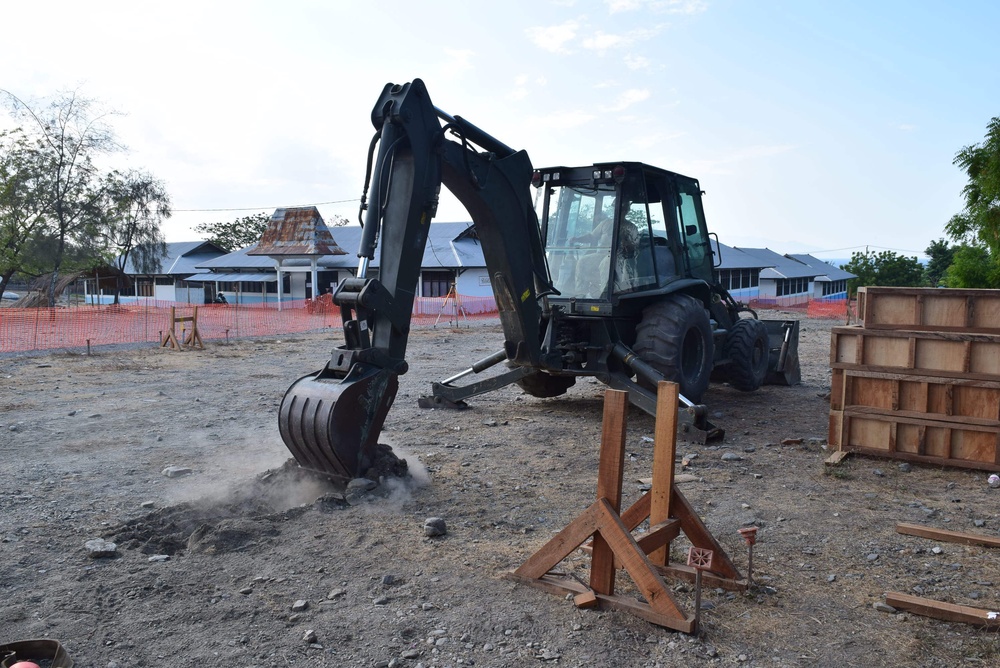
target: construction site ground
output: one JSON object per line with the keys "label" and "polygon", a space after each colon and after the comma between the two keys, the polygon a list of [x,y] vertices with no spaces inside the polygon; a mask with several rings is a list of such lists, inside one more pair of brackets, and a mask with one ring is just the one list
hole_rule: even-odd
{"label": "construction site ground", "polygon": [[[998,535],[1000,489],[989,488],[986,473],[850,456],[837,468],[826,467],[830,328],[843,322],[805,319],[801,339],[802,385],[742,393],[714,384],[705,398],[712,420],[728,432],[721,445],[678,444],[679,487],[743,572],[748,558],[738,528],[758,526],[753,587],[744,594],[706,588],[700,635],[677,634],[621,612],[575,609],[573,602],[502,579],[594,501],[604,386],[587,378],[560,399],[533,399],[514,387],[473,399],[467,411],[421,410],[416,401],[436,382],[500,348],[502,336],[497,324],[416,329],[409,340],[409,367],[381,440],[410,462],[410,477],[351,494],[346,504],[326,484],[291,472],[277,429],[278,402],[293,380],[322,366],[341,336],[335,332],[206,343],[205,350],[174,352],[153,347],[0,357],[0,643],[44,637],[60,640],[80,667],[169,666],[682,666],[929,666],[998,665],[1000,644],[994,632],[875,607],[889,590],[993,610],[1000,609],[1000,552],[897,534],[897,522]],[[630,413],[625,475],[625,503],[640,495],[640,478],[651,477],[653,419],[634,408]],[[116,543],[115,557],[90,558],[85,543],[101,537]],[[586,582],[587,556],[575,553],[562,565]],[[447,535],[426,538],[423,523],[431,516],[445,519]],[[693,613],[693,586],[674,582],[676,600]],[[684,561],[687,544],[681,538],[673,544],[673,560]],[[627,577],[619,576],[619,591],[632,592]],[[191,470],[168,478],[168,466]]]}

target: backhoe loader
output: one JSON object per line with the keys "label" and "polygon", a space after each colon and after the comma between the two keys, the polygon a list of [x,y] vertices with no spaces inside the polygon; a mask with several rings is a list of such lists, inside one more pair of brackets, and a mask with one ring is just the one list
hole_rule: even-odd
{"label": "backhoe loader", "polygon": [[[764,383],[798,383],[798,321],[762,321],[718,284],[714,271],[720,247],[707,230],[698,180],[638,162],[603,162],[585,166],[534,169],[525,151],[512,149],[464,119],[434,107],[422,80],[386,85],[372,112],[373,136],[361,208],[363,226],[357,275],[341,281],[333,297],[341,309],[345,342],[321,370],[298,379],[286,392],[279,411],[280,435],[300,466],[340,480],[362,475],[371,465],[380,433],[398,388],[398,376],[407,371],[406,346],[422,256],[443,184],[470,213],[483,252],[505,337],[498,351],[432,387],[426,405],[459,405],[470,397],[515,383],[534,397],[553,397],[565,393],[579,377],[593,377],[611,387],[628,391],[630,402],[653,415],[656,383],[665,379],[680,384],[682,429],[689,439],[703,442],[723,433],[707,420],[702,398],[712,378],[744,391],[754,391]],[[367,276],[376,251],[381,252],[378,278]]]}

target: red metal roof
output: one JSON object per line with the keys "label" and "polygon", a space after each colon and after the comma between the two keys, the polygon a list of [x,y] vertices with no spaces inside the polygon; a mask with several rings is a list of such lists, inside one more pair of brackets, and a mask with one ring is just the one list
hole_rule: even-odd
{"label": "red metal roof", "polygon": [[256,248],[247,255],[294,256],[347,255],[345,251],[337,245],[329,229],[315,207],[280,208],[275,211]]}

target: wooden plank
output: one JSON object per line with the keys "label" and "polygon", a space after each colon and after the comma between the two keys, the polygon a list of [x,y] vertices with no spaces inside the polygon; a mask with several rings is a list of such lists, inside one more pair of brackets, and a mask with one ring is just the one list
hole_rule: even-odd
{"label": "wooden plank", "polygon": [[622,494],[627,412],[628,408],[628,393],[620,390],[607,389],[605,393],[597,488],[597,498],[607,500],[616,513],[620,511]]}
{"label": "wooden plank", "polygon": [[644,494],[637,499],[626,511],[621,514],[622,522],[632,531],[650,516],[650,494]]}
{"label": "wooden plank", "polygon": [[929,421],[936,422],[943,426],[956,422],[965,425],[973,425],[988,428],[1000,428],[1000,421],[993,419],[984,419],[968,416],[955,416],[942,413],[925,413],[916,411],[884,409],[879,407],[863,406],[850,406],[844,411],[851,415],[890,416],[909,419],[920,422]]}
{"label": "wooden plank", "polygon": [[[676,446],[676,436],[679,395],[679,387],[676,383],[661,381],[658,385],[654,436],[653,479],[650,491],[650,524],[655,525],[667,521],[671,515],[671,493],[673,486]],[[669,557],[668,541],[653,551],[644,550],[652,563],[665,566]]]}
{"label": "wooden plank", "polygon": [[824,464],[828,466],[834,466],[840,464],[850,453],[847,451],[842,450],[838,450],[831,455],[825,460],[824,459]]}
{"label": "wooden plank", "polygon": [[[649,606],[624,596],[607,596],[595,594],[602,608],[616,609],[633,615],[663,627],[690,634],[695,632],[694,617],[688,616],[677,618],[663,615],[656,612]],[[586,587],[573,579],[552,574],[548,574],[538,579],[526,579],[514,573],[505,573],[504,578],[560,596],[571,594],[575,596],[589,591]]]}
{"label": "wooden plank", "polygon": [[976,534],[940,529],[912,523],[898,523],[896,527],[897,533],[921,537],[944,542],[991,547],[1000,547],[1000,537],[987,536]]}
{"label": "wooden plank", "polygon": [[846,452],[885,458],[886,457],[908,462],[929,464],[937,466],[947,466],[996,472],[1000,472],[1000,463],[994,462],[980,462],[956,459],[950,459],[935,455],[931,456],[897,450],[890,455],[883,449],[861,446],[844,447]]}
{"label": "wooden plank", "polygon": [[[605,393],[603,423],[597,486],[597,503],[606,502],[617,516],[621,508],[628,399],[627,391],[608,389]],[[613,550],[602,534],[594,535],[590,580],[590,586],[597,594],[614,595],[615,577],[615,562]]]}
{"label": "wooden plank", "polygon": [[882,412],[872,409],[852,408],[844,411],[844,425],[839,449],[912,461],[935,462],[945,465],[995,471],[998,438],[1000,426],[977,424],[969,418],[961,422],[924,419],[928,416],[914,417],[896,412]]}
{"label": "wooden plank", "polygon": [[[719,588],[729,591],[745,591],[749,585],[745,579],[739,579],[727,578],[708,571],[702,571],[702,586],[709,588]],[[675,563],[664,567],[657,567],[658,571],[666,577],[682,580],[693,584],[696,579],[695,569],[685,564]]]}
{"label": "wooden plank", "polygon": [[959,622],[994,630],[1000,629],[1000,612],[948,603],[897,592],[888,592],[886,596],[886,603],[894,608],[901,609],[917,614],[951,622]]}
{"label": "wooden plank", "polygon": [[[671,519],[651,527],[649,532],[636,540],[639,547],[644,554],[651,555],[657,550],[669,545],[679,535],[681,528],[679,520]],[[650,562],[661,566],[666,564],[656,561],[650,556]]]}
{"label": "wooden plank", "polygon": [[596,502],[537,551],[514,572],[521,577],[531,579],[536,579],[548,572],[591,537],[597,529],[600,516],[599,504]]}
{"label": "wooden plank", "polygon": [[[646,557],[615,511],[606,500],[602,499],[597,502],[601,509],[602,515],[598,534],[606,540],[614,555],[621,563],[651,607],[660,614],[683,619],[685,615],[671,595],[663,579]],[[592,585],[591,587],[598,594],[604,594]]]}
{"label": "wooden plank", "polygon": [[726,578],[737,580],[742,579],[735,566],[722,546],[708,530],[683,494],[674,486],[671,506],[673,516],[681,521],[682,530],[694,547],[713,550],[712,571]]}
{"label": "wooden plank", "polygon": [[1000,290],[916,288],[861,287],[858,293],[859,319],[867,329],[903,329],[915,331],[970,331],[986,333],[1000,333]]}

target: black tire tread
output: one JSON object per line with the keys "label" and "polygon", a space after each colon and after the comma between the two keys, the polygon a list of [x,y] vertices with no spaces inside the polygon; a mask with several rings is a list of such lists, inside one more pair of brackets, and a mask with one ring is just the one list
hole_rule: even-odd
{"label": "black tire tread", "polygon": [[[765,325],[756,319],[742,319],[735,323],[726,339],[724,350],[724,355],[730,359],[727,376],[727,380],[732,387],[740,391],[748,392],[757,390],[762,385],[767,372],[768,360],[768,334]],[[754,360],[755,348],[759,356]]]}
{"label": "black tire tread", "polygon": [[[701,301],[687,294],[676,294],[645,308],[642,320],[636,330],[636,341],[633,348],[640,358],[661,372],[666,379],[678,383],[682,394],[691,401],[698,402],[708,387],[712,368],[713,344],[708,314]],[[692,378],[683,378],[682,355],[685,336],[693,327],[702,333],[704,353],[699,372]]]}

